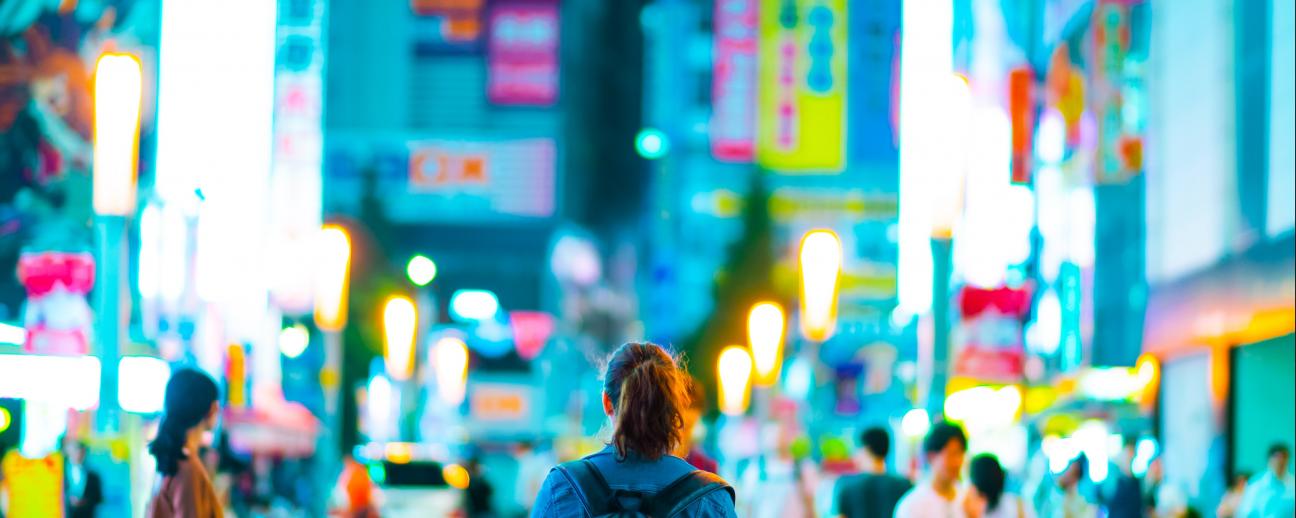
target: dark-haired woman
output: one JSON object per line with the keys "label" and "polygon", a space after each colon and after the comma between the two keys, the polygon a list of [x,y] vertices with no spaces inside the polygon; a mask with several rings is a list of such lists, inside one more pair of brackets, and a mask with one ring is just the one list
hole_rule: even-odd
{"label": "dark-haired woman", "polygon": [[199,371],[186,369],[174,372],[166,387],[163,416],[155,439],[149,446],[150,453],[155,457],[158,471],[162,478],[148,507],[148,516],[152,518],[182,517],[187,518],[222,518],[223,512],[212,483],[198,455],[205,433],[214,427],[219,409],[217,386],[211,378]]}
{"label": "dark-haired woman", "polygon": [[614,352],[605,371],[602,399],[604,410],[612,421],[612,441],[604,450],[574,462],[560,465],[548,474],[532,509],[532,517],[583,517],[624,512],[636,512],[653,517],[736,517],[733,490],[716,476],[700,471],[671,453],[680,442],[683,434],[683,413],[688,405],[687,379],[672,356],[659,346],[648,343],[626,343]]}
{"label": "dark-haired woman", "polygon": [[996,457],[987,453],[974,458],[969,466],[970,486],[965,499],[965,513],[972,518],[1033,518],[1033,515],[1017,496],[1005,493],[1006,474]]}

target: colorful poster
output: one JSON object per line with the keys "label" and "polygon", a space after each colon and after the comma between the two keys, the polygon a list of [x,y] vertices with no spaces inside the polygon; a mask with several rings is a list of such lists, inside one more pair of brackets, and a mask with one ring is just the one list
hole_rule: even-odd
{"label": "colorful poster", "polygon": [[1034,121],[1036,109],[1035,90],[1035,79],[1033,70],[1028,66],[1013,69],[1009,75],[1009,109],[1012,135],[1011,140],[1012,151],[1011,168],[1011,180],[1013,184],[1030,185],[1033,167],[1031,159],[1033,155],[1033,137],[1035,125]]}
{"label": "colorful poster", "polygon": [[559,12],[556,2],[502,2],[493,8],[490,15],[490,25],[487,91],[490,101],[498,105],[551,106],[557,101],[559,80]]}
{"label": "colorful poster", "polygon": [[760,59],[758,105],[759,113],[756,162],[764,168],[783,173],[837,173],[843,170],[845,163],[847,60],[847,9],[845,0],[763,0],[760,16]]}
{"label": "colorful poster", "polygon": [[957,351],[953,368],[955,376],[985,381],[1011,383],[1020,379],[1024,373],[1024,351],[1022,317],[1029,311],[1031,296],[1028,290],[1007,288],[985,289],[965,287],[959,292],[958,301],[962,318],[955,330],[954,341]]}
{"label": "colorful poster", "polygon": [[748,163],[753,160],[755,151],[756,112],[756,86],[759,19],[756,0],[717,0],[714,16],[714,61],[712,95],[713,109],[710,127],[712,155],[718,160],[727,162]]}

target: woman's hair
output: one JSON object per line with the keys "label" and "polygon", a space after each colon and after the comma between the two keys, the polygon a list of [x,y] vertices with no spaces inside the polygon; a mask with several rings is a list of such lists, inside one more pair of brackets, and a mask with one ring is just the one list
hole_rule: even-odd
{"label": "woman's hair", "polygon": [[624,459],[630,451],[654,461],[670,453],[681,441],[683,434],[682,411],[690,404],[686,376],[679,368],[674,358],[657,344],[632,342],[623,344],[612,354],[605,373],[604,390],[613,405],[614,419],[613,443],[619,459]]}
{"label": "woman's hair", "polygon": [[1005,472],[995,456],[987,454],[976,456],[972,461],[970,467],[970,476],[972,484],[986,499],[988,511],[998,507],[1005,488]]}
{"label": "woman's hair", "polygon": [[164,412],[155,438],[149,445],[149,452],[155,457],[158,472],[168,476],[173,475],[178,471],[178,464],[180,460],[187,458],[184,448],[188,431],[199,424],[207,417],[218,397],[217,384],[208,376],[198,371],[190,369],[182,369],[173,373],[165,388]]}

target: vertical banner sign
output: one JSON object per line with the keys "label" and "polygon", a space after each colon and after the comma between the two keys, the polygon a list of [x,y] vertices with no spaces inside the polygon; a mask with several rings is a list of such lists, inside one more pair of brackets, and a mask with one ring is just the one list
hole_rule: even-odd
{"label": "vertical banner sign", "polygon": [[759,18],[757,0],[717,0],[714,21],[713,112],[711,122],[711,151],[716,160],[739,163],[750,163],[754,157],[755,137],[756,85]]}
{"label": "vertical banner sign", "polygon": [[1033,71],[1028,67],[1018,67],[1009,73],[1009,109],[1011,125],[1011,181],[1015,184],[1027,184],[1031,182],[1033,148],[1032,139],[1034,132],[1035,98],[1034,90],[1035,83]]}
{"label": "vertical banner sign", "polygon": [[847,0],[762,0],[760,19],[759,115],[756,160],[760,166],[775,171],[791,173],[838,173],[845,167],[847,59]]}
{"label": "vertical banner sign", "polygon": [[1093,93],[1098,119],[1098,156],[1095,178],[1096,183],[1125,182],[1131,174],[1122,162],[1124,137],[1122,86],[1124,75],[1124,66],[1130,46],[1130,16],[1129,7],[1113,1],[1098,1],[1094,14],[1094,39],[1096,62],[1094,80],[1095,89]]}
{"label": "vertical banner sign", "polygon": [[302,313],[311,309],[311,273],[300,265],[311,264],[311,245],[321,223],[322,211],[322,114],[324,49],[322,30],[325,13],[323,0],[280,0],[277,34],[271,187],[271,220],[270,257],[274,271],[271,292],[274,303],[288,313]]}
{"label": "vertical banner sign", "polygon": [[558,50],[559,38],[559,12],[556,2],[531,1],[527,2],[501,2],[493,7],[490,14],[490,31],[488,43],[488,96],[491,102],[500,105],[535,106],[551,106],[557,101],[559,80]]}

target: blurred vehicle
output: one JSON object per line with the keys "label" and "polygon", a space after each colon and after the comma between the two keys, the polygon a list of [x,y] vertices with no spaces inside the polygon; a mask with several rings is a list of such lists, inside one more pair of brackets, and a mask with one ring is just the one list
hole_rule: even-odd
{"label": "blurred vehicle", "polygon": [[427,460],[412,460],[403,464],[384,460],[378,463],[382,468],[380,477],[375,477],[381,495],[378,502],[379,514],[384,518],[421,517],[452,517],[461,518],[465,516],[463,505],[465,498],[464,492],[451,486],[445,478],[443,463]]}

